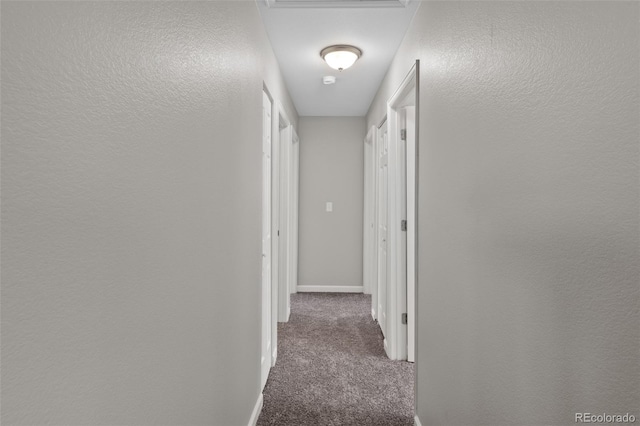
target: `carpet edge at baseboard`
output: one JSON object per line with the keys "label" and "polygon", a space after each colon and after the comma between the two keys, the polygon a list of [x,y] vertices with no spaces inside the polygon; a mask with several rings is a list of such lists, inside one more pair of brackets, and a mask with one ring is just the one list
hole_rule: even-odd
{"label": "carpet edge at baseboard", "polygon": [[297,292],[316,292],[339,293],[363,293],[364,287],[362,286],[326,286],[300,285],[296,287]]}

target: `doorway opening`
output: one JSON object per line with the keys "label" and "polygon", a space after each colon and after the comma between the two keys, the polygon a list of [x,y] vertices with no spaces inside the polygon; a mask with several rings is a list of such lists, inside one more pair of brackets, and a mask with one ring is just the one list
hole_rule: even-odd
{"label": "doorway opening", "polygon": [[264,388],[270,369],[276,363],[278,351],[278,322],[287,322],[290,315],[290,294],[295,291],[297,280],[297,239],[298,207],[299,139],[290,119],[279,101],[272,98],[265,83],[263,89],[263,121],[262,234],[262,331],[261,388]]}
{"label": "doorway opening", "polygon": [[385,351],[389,359],[415,361],[416,306],[417,202],[417,146],[418,124],[416,119],[418,103],[418,60],[387,103],[387,110],[379,125],[371,127],[364,142],[365,161],[364,238],[363,260],[365,287],[370,289],[372,294],[371,316],[377,320],[384,338]]}
{"label": "doorway opening", "polygon": [[279,183],[279,235],[280,239],[279,256],[279,303],[278,322],[288,322],[291,313],[290,295],[296,292],[297,286],[298,240],[298,209],[299,167],[299,149],[300,141],[295,129],[282,110],[279,107],[279,172],[280,176]]}

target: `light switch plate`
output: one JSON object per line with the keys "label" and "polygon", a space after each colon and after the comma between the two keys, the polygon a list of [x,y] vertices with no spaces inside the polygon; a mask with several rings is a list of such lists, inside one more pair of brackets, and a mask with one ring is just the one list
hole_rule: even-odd
{"label": "light switch plate", "polygon": [[326,211],[328,212],[332,212],[333,210],[333,203],[331,202],[327,202],[326,205]]}

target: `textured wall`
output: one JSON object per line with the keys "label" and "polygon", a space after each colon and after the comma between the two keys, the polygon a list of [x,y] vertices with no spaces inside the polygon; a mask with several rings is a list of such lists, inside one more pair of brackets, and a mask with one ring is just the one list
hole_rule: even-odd
{"label": "textured wall", "polygon": [[[363,195],[364,185],[363,142],[365,135],[365,117],[300,117],[299,123],[300,151],[299,253],[299,275],[298,284],[302,286],[327,286],[327,291],[331,291],[330,286],[363,286],[362,269]],[[327,201],[333,202],[333,212],[326,212]]]}
{"label": "textured wall", "polygon": [[271,91],[290,109],[289,116],[298,120],[286,93],[254,3],[196,2],[2,2],[2,425],[205,425],[246,425],[259,393],[260,305],[261,109],[263,74]]}
{"label": "textured wall", "polygon": [[380,122],[385,102],[416,59],[421,59],[420,130],[418,334],[418,413],[423,425],[509,425],[574,424],[574,412],[640,413],[639,318],[639,85],[639,3],[632,2],[425,2],[421,6],[367,117],[369,125]]}

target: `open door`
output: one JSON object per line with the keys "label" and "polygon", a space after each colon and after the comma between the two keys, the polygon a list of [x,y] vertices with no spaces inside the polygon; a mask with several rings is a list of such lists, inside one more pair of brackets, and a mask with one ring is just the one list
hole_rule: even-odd
{"label": "open door", "polygon": [[[417,122],[415,118],[417,103],[417,77],[419,62],[416,63],[388,102],[387,114],[388,130],[388,194],[388,224],[387,229],[388,271],[386,298],[385,349],[390,359],[404,360],[415,359],[415,335],[416,313],[415,306],[416,276],[415,269],[417,218],[415,213],[416,197],[416,158]],[[411,358],[408,356],[411,348]]]}
{"label": "open door", "polygon": [[272,147],[271,138],[272,127],[271,114],[272,104],[267,94],[263,91],[263,126],[262,149],[262,277],[261,281],[262,299],[262,313],[261,376],[261,389],[265,386],[271,366],[272,332],[272,323],[271,308],[272,300],[271,277],[271,229],[271,195],[271,151]]}
{"label": "open door", "polygon": [[406,304],[408,324],[407,325],[407,360],[415,363],[415,308],[416,278],[416,245],[417,241],[416,216],[417,206],[416,202],[417,192],[417,183],[416,166],[417,162],[416,153],[416,106],[408,106],[404,108],[404,126],[406,137],[405,145],[406,196],[406,266],[407,300]]}
{"label": "open door", "polygon": [[376,127],[372,125],[364,141],[364,197],[363,240],[363,282],[365,294],[371,294],[372,298],[371,314],[373,319],[377,320],[377,264],[376,257],[377,253],[376,230],[376,173],[377,169],[376,136]]}
{"label": "open door", "polygon": [[[387,122],[385,121],[380,127],[378,132],[377,191],[377,283],[377,316],[378,322],[384,336],[387,337],[387,294],[389,278],[388,233],[388,214],[389,210],[388,189],[388,141]],[[385,350],[388,346],[385,338]]]}
{"label": "open door", "polygon": [[280,322],[287,322],[290,315],[290,294],[297,292],[298,260],[298,207],[299,175],[299,139],[293,127],[289,124],[280,130],[279,146],[280,152],[280,223],[279,232],[280,248],[279,257],[280,261],[279,270],[279,313],[278,317]]}

